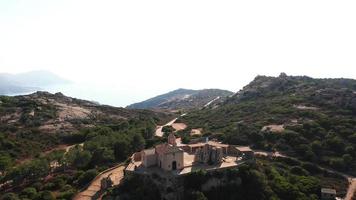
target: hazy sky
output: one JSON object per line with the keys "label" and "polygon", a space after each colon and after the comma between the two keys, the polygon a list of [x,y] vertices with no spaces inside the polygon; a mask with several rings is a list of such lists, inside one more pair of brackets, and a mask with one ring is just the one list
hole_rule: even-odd
{"label": "hazy sky", "polygon": [[112,85],[117,88],[150,95],[182,87],[187,88],[222,88],[236,91],[253,79],[255,75],[277,75],[282,71],[292,75],[307,75],[315,77],[343,77],[356,78],[356,1],[300,0],[296,1],[252,0],[237,1],[181,0],[176,1],[166,0],[159,1],[149,0],[106,1],[48,0],[39,1],[29,0],[0,0],[0,72],[20,72],[38,69],[46,69],[78,82],[90,82],[94,84]]}

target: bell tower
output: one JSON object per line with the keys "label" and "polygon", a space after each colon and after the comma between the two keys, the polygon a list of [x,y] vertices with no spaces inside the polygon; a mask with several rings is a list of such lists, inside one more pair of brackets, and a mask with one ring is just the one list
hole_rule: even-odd
{"label": "bell tower", "polygon": [[174,134],[172,133],[170,133],[168,137],[168,144],[170,144],[174,146],[178,145],[176,143],[176,138]]}

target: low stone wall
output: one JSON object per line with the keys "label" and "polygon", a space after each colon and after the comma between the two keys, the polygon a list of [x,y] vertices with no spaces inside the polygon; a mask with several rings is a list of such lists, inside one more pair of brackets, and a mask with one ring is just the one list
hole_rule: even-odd
{"label": "low stone wall", "polygon": [[182,150],[189,153],[193,153],[191,151],[191,148],[188,146],[178,146],[182,149],[184,149]]}

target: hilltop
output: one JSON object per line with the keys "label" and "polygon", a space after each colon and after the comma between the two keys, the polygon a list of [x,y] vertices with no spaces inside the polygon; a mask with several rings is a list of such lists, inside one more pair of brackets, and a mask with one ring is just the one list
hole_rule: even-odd
{"label": "hilltop", "polygon": [[179,89],[160,95],[144,101],[130,105],[126,108],[143,109],[148,109],[175,110],[186,110],[198,108],[202,108],[210,102],[215,101],[220,101],[225,98],[234,94],[231,92],[226,90],[214,89],[193,90],[187,89]]}
{"label": "hilltop", "polygon": [[356,164],[356,80],[348,79],[316,79],[304,76],[288,76],[282,73],[279,77],[258,76],[248,85],[231,97],[212,108],[191,112],[182,119],[186,123],[192,128],[203,128],[203,134],[208,135],[212,138],[217,138],[231,144],[249,144],[256,148],[282,151],[290,155],[299,157],[305,160],[315,162],[355,174]]}

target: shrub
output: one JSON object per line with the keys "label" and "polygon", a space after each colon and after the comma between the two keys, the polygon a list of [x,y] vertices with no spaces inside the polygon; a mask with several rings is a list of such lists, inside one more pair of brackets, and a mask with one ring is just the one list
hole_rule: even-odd
{"label": "shrub", "polygon": [[21,194],[22,198],[24,196],[30,199],[36,198],[34,197],[37,195],[37,191],[36,189],[32,187],[27,187],[29,188],[24,188],[26,189],[22,190]]}
{"label": "shrub", "polygon": [[302,176],[306,176],[309,175],[309,172],[302,168],[298,166],[295,166],[291,168],[290,171],[291,173]]}
{"label": "shrub", "polygon": [[39,199],[44,200],[55,200],[56,198],[52,192],[48,191],[43,191],[39,193]]}
{"label": "shrub", "polygon": [[6,193],[6,194],[2,196],[1,200],[20,200],[17,194],[11,193]]}
{"label": "shrub", "polygon": [[96,169],[91,169],[87,171],[83,174],[79,176],[78,182],[80,186],[83,186],[87,184],[95,178],[98,173]]}

